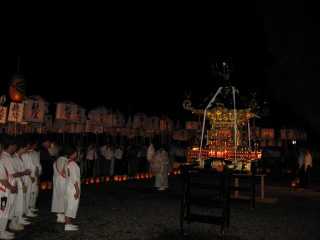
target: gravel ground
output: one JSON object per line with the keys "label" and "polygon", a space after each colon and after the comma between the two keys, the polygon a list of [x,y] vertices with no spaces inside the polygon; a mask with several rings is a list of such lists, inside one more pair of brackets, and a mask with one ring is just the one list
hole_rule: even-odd
{"label": "gravel ground", "polygon": [[[67,233],[63,232],[63,225],[55,223],[55,216],[49,212],[51,201],[51,192],[41,192],[39,200],[39,217],[35,219],[33,224],[24,231],[17,234],[17,239],[30,240],[54,240],[58,239],[91,240],[105,240],[109,239],[130,240],[147,239],[145,240],[182,239],[179,235],[179,199],[177,177],[170,179],[170,190],[161,193],[153,190],[151,181],[139,182],[130,182],[114,184],[93,186],[83,186],[80,207],[76,221],[81,228],[79,232]],[[231,224],[226,233],[226,239],[243,240],[247,239],[262,240],[281,240],[285,239],[296,240],[304,239],[313,240],[320,240],[319,228],[320,220],[320,192],[310,190],[306,191],[292,191],[283,187],[268,187],[266,196],[278,200],[267,203],[258,202],[255,210],[250,210],[248,202],[233,202],[231,212]],[[189,239],[197,239],[201,240],[210,239],[218,239],[219,227],[211,225],[194,223],[189,226]]]}

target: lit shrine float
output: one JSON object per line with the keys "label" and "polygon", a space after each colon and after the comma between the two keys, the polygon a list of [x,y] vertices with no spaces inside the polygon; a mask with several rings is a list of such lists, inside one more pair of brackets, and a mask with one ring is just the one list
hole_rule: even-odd
{"label": "lit shrine float", "polygon": [[[221,87],[205,109],[205,110],[193,108],[190,100],[185,100],[183,104],[184,108],[199,116],[203,116],[201,139],[200,146],[192,146],[188,151],[187,156],[187,160],[189,163],[194,162],[198,163],[201,167],[212,167],[219,171],[223,170],[224,166],[237,171],[250,172],[251,168],[252,162],[261,159],[261,150],[256,148],[258,146],[251,146],[251,132],[250,123],[257,115],[252,112],[250,108],[236,109],[235,104],[235,93],[236,91],[234,87],[231,88],[233,93],[234,107],[233,109],[227,108],[221,103],[217,103],[213,108],[212,106],[217,96],[224,88]],[[209,122],[208,128],[206,126],[207,119]],[[203,142],[204,138],[206,138],[206,143]]]}

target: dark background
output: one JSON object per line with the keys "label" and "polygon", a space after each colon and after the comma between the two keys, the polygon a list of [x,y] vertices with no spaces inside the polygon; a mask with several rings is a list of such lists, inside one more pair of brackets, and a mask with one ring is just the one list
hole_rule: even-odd
{"label": "dark background", "polygon": [[[67,20],[63,19],[69,14],[56,15],[46,23],[40,17],[25,25],[20,22],[19,38],[8,43],[7,54],[1,54],[0,85],[1,93],[6,93],[10,77],[17,69],[17,55],[21,56],[20,70],[25,74],[28,95],[40,95],[51,102],[66,100],[72,101],[89,108],[100,105],[128,112],[144,111],[148,113],[167,113],[174,117],[186,117],[181,105],[187,91],[191,92],[194,103],[200,103],[222,84],[211,74],[211,64],[215,62],[217,56],[229,56],[233,58],[234,72],[231,78],[234,85],[240,89],[240,94],[247,95],[250,90],[256,90],[261,101],[267,100],[272,116],[266,118],[264,124],[278,127],[285,126],[294,126],[306,129],[316,137],[320,132],[320,113],[318,105],[319,53],[319,23],[315,6],[308,6],[304,4],[259,2],[250,1],[245,3],[220,3],[203,11],[198,11],[190,6],[187,11],[183,6],[174,9],[170,7],[164,8],[152,7],[148,10],[124,8],[110,9],[104,13],[92,12],[87,14],[75,12],[77,16]],[[10,38],[17,35],[7,34]]]}

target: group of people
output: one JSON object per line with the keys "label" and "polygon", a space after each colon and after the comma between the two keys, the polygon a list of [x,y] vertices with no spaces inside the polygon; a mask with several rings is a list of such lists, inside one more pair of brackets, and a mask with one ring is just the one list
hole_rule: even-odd
{"label": "group of people", "polygon": [[99,146],[95,144],[88,144],[87,147],[83,146],[74,147],[70,145],[61,145],[46,136],[42,137],[30,135],[14,137],[2,134],[0,140],[0,239],[14,239],[15,235],[12,231],[21,231],[31,223],[31,219],[37,217],[37,210],[36,206],[39,190],[39,182],[53,181],[53,189],[51,210],[56,216],[56,222],[64,224],[65,231],[78,231],[78,226],[72,223],[78,212],[81,188],[81,177],[97,176],[129,175],[133,176],[139,172],[151,172],[155,177],[155,188],[160,191],[168,189],[168,175],[172,167],[172,153],[163,146],[156,149],[157,143],[148,145],[142,144],[133,144],[121,145],[103,144]]}
{"label": "group of people", "polygon": [[[27,225],[31,224],[31,219],[37,217],[37,213],[38,209],[36,207],[39,190],[39,182],[45,180],[53,180],[53,195],[51,211],[57,215],[57,222],[66,224],[64,226],[65,231],[75,231],[79,228],[71,222],[76,217],[79,203],[81,183],[80,176],[80,169],[76,163],[77,157],[77,149],[70,146],[64,146],[61,150],[54,149],[49,139],[42,139],[40,146],[38,137],[24,136],[13,137],[8,135],[1,135],[0,144],[0,239],[15,239],[15,232],[24,230]],[[57,154],[61,157],[56,158]],[[52,172],[53,176],[49,177]]]}
{"label": "group of people", "polygon": [[0,170],[0,239],[14,239],[15,234],[7,230],[19,231],[23,230],[25,226],[31,224],[29,218],[37,217],[36,203],[38,195],[38,182],[42,169],[40,163],[40,159],[39,152],[36,151],[37,144],[34,139],[14,138],[3,134],[1,139]]}
{"label": "group of people", "polygon": [[[150,162],[147,157],[147,155],[149,144],[110,144],[112,143],[98,145],[98,144],[91,143],[82,150],[84,154],[80,158],[81,173],[83,177],[111,176],[118,175],[125,175],[134,176],[138,173],[144,173],[149,171],[150,167]],[[166,149],[169,159],[169,166],[175,161],[178,162],[182,162],[186,161],[185,153],[182,148],[175,148],[171,147]],[[156,142],[155,142],[156,145],[161,145]]]}

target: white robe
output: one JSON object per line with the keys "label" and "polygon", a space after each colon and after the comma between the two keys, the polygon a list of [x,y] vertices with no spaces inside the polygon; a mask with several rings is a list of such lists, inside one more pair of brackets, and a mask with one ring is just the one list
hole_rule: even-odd
{"label": "white robe", "polygon": [[24,183],[25,183],[27,188],[25,206],[25,211],[26,215],[29,211],[29,208],[31,208],[31,204],[32,186],[33,184],[31,180],[31,177],[34,177],[35,169],[35,167],[32,160],[30,152],[28,152],[23,154],[22,154],[21,158],[22,158],[25,169],[27,169],[31,171],[31,175],[29,176],[24,176]]}
{"label": "white robe", "polygon": [[58,213],[64,213],[65,209],[65,201],[66,181],[66,165],[68,161],[69,160],[65,157],[59,157],[54,163],[53,167],[54,171],[53,180],[53,190],[52,201],[51,212]]}
{"label": "white robe", "polygon": [[[22,217],[24,212],[25,212],[25,199],[24,186],[24,182],[23,177],[18,177],[20,178],[16,178],[18,189],[17,198],[15,203],[16,203],[14,214],[15,217]],[[16,173],[17,172],[21,172],[25,171],[25,169],[22,161],[20,157],[16,154],[13,157],[13,167]]]}
{"label": "white robe", "polygon": [[39,177],[36,176],[36,171],[38,168],[38,173],[40,177],[42,169],[40,162],[40,153],[34,150],[30,152],[31,158],[34,168],[34,172],[31,173],[31,176],[35,178],[35,180],[32,184],[31,191],[31,197],[30,204],[31,208],[35,208],[36,206],[36,202],[38,197],[39,187]]}
{"label": "white robe", "polygon": [[[3,163],[3,165],[8,175],[8,179],[9,183],[13,186],[17,186],[17,182],[15,178],[14,179],[12,175],[16,172],[15,171],[13,167],[13,159],[11,155],[6,152],[2,152],[1,156],[1,160]],[[9,201],[10,205],[9,214],[9,219],[11,219],[14,217],[14,213],[16,204],[17,195],[18,194],[9,192]]]}
{"label": "white robe", "polygon": [[147,159],[150,163],[154,157],[156,152],[155,153],[155,149],[153,145],[154,144],[150,144],[147,150]]}
{"label": "white robe", "polygon": [[155,187],[160,188],[167,188],[168,186],[168,166],[169,160],[168,153],[164,150],[160,150],[156,152],[156,157],[160,163],[160,171],[156,174],[155,179]]}
{"label": "white robe", "polygon": [[72,218],[76,218],[77,212],[78,210],[80,195],[78,199],[75,199],[74,194],[76,193],[75,184],[78,183],[79,189],[79,191],[81,186],[80,177],[80,169],[77,164],[77,163],[73,161],[69,161],[66,168],[66,182],[65,203],[65,216]]}
{"label": "white robe", "polygon": [[[10,206],[9,198],[10,192],[5,186],[0,183],[0,232],[1,232],[5,231],[7,224],[9,216]],[[3,180],[8,179],[8,174],[5,168],[2,160],[0,158],[0,179]]]}

